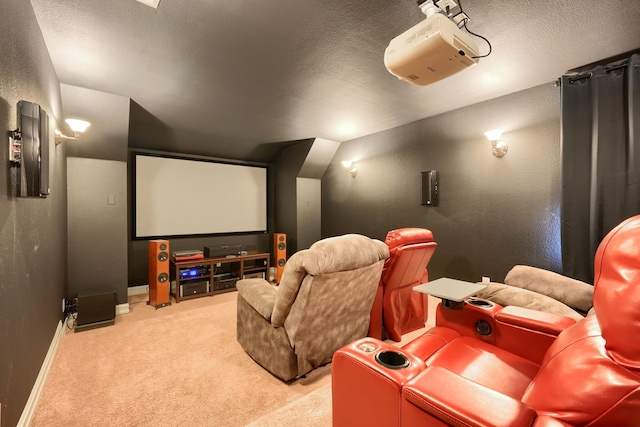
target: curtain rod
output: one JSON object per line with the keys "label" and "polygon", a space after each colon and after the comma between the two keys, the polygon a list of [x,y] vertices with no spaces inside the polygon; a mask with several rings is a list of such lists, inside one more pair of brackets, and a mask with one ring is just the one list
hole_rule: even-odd
{"label": "curtain rod", "polygon": [[[569,83],[573,83],[580,80],[591,78],[593,75],[593,69],[597,68],[602,66],[598,65],[593,68],[587,72],[584,72],[573,77],[569,77],[568,80]],[[628,58],[612,65],[612,64],[605,66],[605,72],[610,73],[608,72],[614,71],[621,68],[625,68],[628,64],[629,60]]]}

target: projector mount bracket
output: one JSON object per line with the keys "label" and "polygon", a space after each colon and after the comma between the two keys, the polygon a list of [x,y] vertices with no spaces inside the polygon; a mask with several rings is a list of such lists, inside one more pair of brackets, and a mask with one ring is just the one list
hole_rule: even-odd
{"label": "projector mount bracket", "polygon": [[451,18],[450,10],[456,7],[458,5],[452,0],[433,0],[418,0],[418,4],[423,13],[427,16],[427,18],[437,13],[444,13],[447,17]]}
{"label": "projector mount bracket", "polygon": [[471,20],[460,8],[460,12],[455,15],[450,11],[458,6],[454,0],[417,0],[418,5],[427,18],[437,13],[442,13],[455,23],[460,28],[465,25]]}

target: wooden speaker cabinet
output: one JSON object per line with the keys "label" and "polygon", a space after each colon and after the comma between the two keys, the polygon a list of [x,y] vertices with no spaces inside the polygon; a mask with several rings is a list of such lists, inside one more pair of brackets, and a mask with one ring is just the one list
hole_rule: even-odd
{"label": "wooden speaker cabinet", "polygon": [[148,263],[149,273],[148,277],[149,285],[149,304],[155,307],[156,309],[165,306],[170,305],[170,290],[169,261],[169,240],[150,240],[148,243]]}
{"label": "wooden speaker cabinet", "polygon": [[275,276],[275,282],[280,284],[281,277],[283,273],[286,262],[287,256],[287,249],[286,234],[282,233],[274,233],[274,254]]}

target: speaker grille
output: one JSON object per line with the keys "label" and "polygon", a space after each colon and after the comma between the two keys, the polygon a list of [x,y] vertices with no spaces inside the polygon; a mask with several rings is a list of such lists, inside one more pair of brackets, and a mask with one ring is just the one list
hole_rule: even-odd
{"label": "speaker grille", "polygon": [[149,240],[148,268],[149,272],[148,276],[149,284],[149,304],[157,308],[170,304],[170,290],[169,286],[170,282],[169,267],[169,241],[165,240]]}
{"label": "speaker grille", "polygon": [[287,251],[286,234],[282,233],[275,233],[274,236],[274,245],[275,273],[275,279],[276,283],[279,283],[286,263]]}

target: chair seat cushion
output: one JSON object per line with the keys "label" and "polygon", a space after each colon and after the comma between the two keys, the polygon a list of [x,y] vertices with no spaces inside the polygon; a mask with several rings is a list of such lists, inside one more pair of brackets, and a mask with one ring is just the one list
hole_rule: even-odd
{"label": "chair seat cushion", "polygon": [[535,410],[520,401],[468,380],[445,369],[438,367],[429,367],[405,384],[402,391],[403,397],[402,425],[437,425],[428,422],[420,412],[413,410],[412,406],[416,406],[433,417],[450,425],[473,426],[489,426],[500,427],[531,426],[536,416]]}
{"label": "chair seat cushion", "polygon": [[461,337],[455,339],[444,346],[426,361],[426,366],[436,366],[444,368],[469,380],[516,399],[521,399],[525,391],[539,370],[539,365],[521,357],[479,340],[469,337]]}

